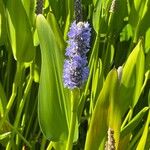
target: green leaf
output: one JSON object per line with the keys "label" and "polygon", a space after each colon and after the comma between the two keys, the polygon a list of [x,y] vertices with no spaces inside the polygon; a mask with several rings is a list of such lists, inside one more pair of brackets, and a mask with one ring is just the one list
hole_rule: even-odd
{"label": "green leaf", "polygon": [[120,34],[120,39],[121,43],[122,41],[126,41],[130,40],[130,39],[133,35],[131,25],[129,24],[127,24],[123,29],[121,33]]}
{"label": "green leaf", "polygon": [[114,45],[111,43],[110,42],[107,46],[106,50],[103,54],[102,56],[102,60],[104,68],[104,74],[107,74],[111,67],[113,63],[113,60],[115,52]]}
{"label": "green leaf", "polygon": [[123,114],[128,108],[130,104],[132,108],[133,107],[134,107],[138,100],[141,93],[142,84],[143,84],[144,75],[144,71],[145,65],[144,67],[145,59],[143,51],[142,41],[140,40],[139,42],[133,50],[129,56],[124,66],[121,81],[120,90],[119,95],[120,93],[120,104]]}
{"label": "green leaf", "polygon": [[110,102],[111,101],[112,101],[116,98],[116,94],[118,85],[118,79],[117,72],[114,68],[112,71],[110,71],[107,77],[99,96],[94,109],[87,134],[86,142],[85,146],[85,150],[92,150],[90,149],[98,150],[98,149],[100,145],[107,133],[108,125],[108,115],[109,111],[108,110]]}
{"label": "green leaf", "polygon": [[1,118],[4,114],[4,110],[6,109],[7,101],[6,96],[2,85],[0,82],[0,116]]}
{"label": "green leaf", "polygon": [[146,64],[145,70],[147,70],[145,71],[150,70],[150,60],[149,62],[150,58],[150,49],[149,51],[146,55],[145,60],[145,66]]}
{"label": "green leaf", "polygon": [[107,19],[109,13],[109,9],[111,2],[110,0],[105,1],[106,0],[98,0],[94,2],[94,6],[93,19],[92,17],[93,21],[92,19],[94,29],[98,35],[100,29],[102,32],[102,33],[106,33],[104,32],[106,31],[108,26],[107,25],[106,19]]}
{"label": "green leaf", "polygon": [[103,80],[104,80],[102,67],[102,63],[101,59],[99,59],[97,64],[95,65],[94,70],[94,74],[92,80],[92,88],[91,92],[92,94],[92,98],[94,101],[92,103],[94,104],[93,107],[95,104],[95,100],[97,100],[98,97],[103,85]]}
{"label": "green leaf", "polygon": [[150,110],[149,112],[146,123],[145,124],[144,130],[141,138],[138,144],[137,149],[138,150],[144,150],[146,145],[146,142],[149,130],[150,118]]}
{"label": "green leaf", "polygon": [[145,150],[149,150],[150,146],[150,132],[148,132],[147,140],[145,146]]}
{"label": "green leaf", "polygon": [[62,31],[61,33],[61,31],[58,24],[56,19],[53,13],[51,12],[49,12],[47,18],[48,21],[54,33],[56,38],[55,38],[61,50],[63,50],[64,53],[65,40],[64,42]]}
{"label": "green leaf", "polygon": [[[38,101],[38,113],[40,126],[43,132],[46,136],[49,139],[53,141],[57,141],[61,140],[62,141],[66,140],[68,132],[67,113],[67,108],[69,101],[68,99],[64,97],[63,93],[61,77],[62,73],[62,69],[63,59],[62,54],[58,48],[56,44],[55,38],[51,28],[46,20],[42,15],[38,15],[37,18],[37,23],[36,21],[38,35],[40,43],[42,58],[42,62],[40,80],[39,90]],[[67,104],[64,103],[66,102]]]}
{"label": "green leaf", "polygon": [[93,13],[93,26],[96,32],[98,33],[99,29],[99,25],[100,19],[101,15],[100,17],[101,13],[101,9],[102,5],[101,7],[102,3],[101,5],[102,2],[98,0],[95,2],[94,8],[95,6],[95,11]]}
{"label": "green leaf", "polygon": [[9,137],[11,133],[12,132],[5,132],[7,133],[0,134],[0,140],[2,140]]}
{"label": "green leaf", "polygon": [[28,62],[32,61],[35,55],[35,50],[33,44],[33,39],[30,25],[29,20],[26,13],[21,1],[22,0],[8,0],[7,2],[6,9],[8,21],[8,30],[9,38],[11,45],[14,57],[17,61],[22,62]]}
{"label": "green leaf", "polygon": [[[146,146],[146,142],[150,139],[148,139],[149,130],[150,120],[150,109],[149,110],[149,112],[147,117],[147,121],[146,121],[143,133],[137,147],[137,150],[144,150],[147,145]],[[148,96],[148,102],[149,108],[150,108],[150,91],[149,89]]]}
{"label": "green leaf", "polygon": [[149,13],[150,15],[150,1],[148,0],[145,2],[144,8],[143,11],[142,15],[143,14],[141,21],[139,23],[139,30],[138,28],[139,32],[139,36],[144,36],[146,32],[150,26]]}
{"label": "green leaf", "polygon": [[130,122],[121,130],[121,138],[122,138],[127,135],[134,130],[142,119],[145,114],[149,109],[148,107],[144,107]]}
{"label": "green leaf", "polygon": [[7,34],[6,33],[6,24],[5,11],[4,5],[2,0],[0,0],[0,45],[4,44],[6,40],[7,35],[6,37]]}
{"label": "green leaf", "polygon": [[129,22],[131,25],[134,32],[134,42],[136,43],[138,40],[140,36],[144,36],[147,29],[149,28],[150,22],[148,18],[149,18],[150,8],[150,1],[148,0],[134,0],[132,3],[131,7],[131,11],[129,17]]}
{"label": "green leaf", "polygon": [[150,35],[150,29],[149,27],[145,34],[145,52],[148,53],[149,52],[150,54],[149,50],[150,52],[150,41],[149,43]]}
{"label": "green leaf", "polygon": [[[67,5],[68,4],[64,1],[60,0],[48,0],[49,2],[49,4],[51,8],[54,13],[57,20],[58,22],[60,18],[63,19],[64,19],[69,12],[70,11],[66,8],[68,7],[69,8]],[[71,3],[72,0],[68,0],[70,1],[66,0],[69,2],[67,3]],[[73,9],[73,4],[70,8],[71,10],[72,8],[72,12],[73,10],[72,7]]]}
{"label": "green leaf", "polygon": [[33,26],[35,22],[35,4],[36,4],[35,0],[22,0],[23,5],[27,15],[29,19],[31,25]]}
{"label": "green leaf", "polygon": [[143,11],[145,4],[147,0],[134,0],[130,2],[131,4],[131,11],[129,17],[129,21],[133,27],[133,29],[136,29],[136,25],[137,26],[140,19],[142,19],[143,15]]}
{"label": "green leaf", "polygon": [[116,3],[114,7],[114,12],[112,12],[112,14],[110,16],[112,15],[113,18],[112,23],[110,28],[112,29],[112,33],[116,35],[118,35],[124,26],[125,25],[125,21],[124,20],[128,13],[127,6],[127,0],[122,0],[114,2]]}

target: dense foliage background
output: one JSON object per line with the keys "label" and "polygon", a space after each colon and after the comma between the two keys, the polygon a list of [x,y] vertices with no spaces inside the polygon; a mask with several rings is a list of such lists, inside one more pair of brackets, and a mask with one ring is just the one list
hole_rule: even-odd
{"label": "dense foliage background", "polygon": [[[88,57],[90,71],[88,80],[82,88],[74,91],[64,88],[62,78],[64,58],[68,30],[74,19],[74,0],[50,0],[40,1],[36,7],[36,0],[0,0],[0,149],[9,149],[18,150],[22,149],[49,150],[54,149],[58,150],[65,149],[71,122],[72,106],[76,106],[75,108],[76,122],[74,128],[73,140],[74,142],[73,149],[98,150],[110,150],[114,148],[122,150],[135,150],[150,150],[150,42],[150,21],[149,17],[150,11],[150,0],[82,0],[83,20],[89,22],[92,29],[91,46]],[[72,91],[73,93],[73,99],[79,99],[72,103]],[[41,15],[41,9],[43,5],[43,10]],[[108,141],[112,138],[114,140]]]}

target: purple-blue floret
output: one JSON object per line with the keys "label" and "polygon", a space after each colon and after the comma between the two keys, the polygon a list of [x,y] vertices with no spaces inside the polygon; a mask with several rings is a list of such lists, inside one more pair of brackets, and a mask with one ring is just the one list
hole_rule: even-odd
{"label": "purple-blue floret", "polygon": [[74,21],[71,26],[68,35],[69,40],[67,41],[68,45],[67,49],[66,47],[66,52],[65,54],[67,58],[66,59],[64,63],[63,77],[64,85],[64,86],[70,88],[68,89],[81,88],[87,79],[89,74],[89,69],[87,65],[88,62],[87,59],[86,55],[89,50],[90,46],[91,29],[88,22],[82,22],[76,23],[76,21]]}

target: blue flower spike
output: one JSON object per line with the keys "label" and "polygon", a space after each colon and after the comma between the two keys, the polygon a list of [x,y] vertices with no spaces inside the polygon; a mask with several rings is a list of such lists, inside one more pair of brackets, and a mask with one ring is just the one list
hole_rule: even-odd
{"label": "blue flower spike", "polygon": [[77,24],[75,20],[72,24],[68,33],[68,38],[69,38],[67,42],[68,43],[68,47],[66,49],[66,54],[65,52],[66,57],[65,64],[64,62],[64,67],[63,76],[64,86],[72,90],[75,88],[81,88],[87,79],[89,74],[89,69],[87,65],[88,62],[87,59],[86,55],[89,50],[90,46],[91,29],[88,22],[78,22]]}

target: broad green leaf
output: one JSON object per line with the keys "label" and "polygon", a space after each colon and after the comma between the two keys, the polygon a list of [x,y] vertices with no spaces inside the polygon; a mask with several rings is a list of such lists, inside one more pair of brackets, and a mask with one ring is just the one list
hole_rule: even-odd
{"label": "broad green leaf", "polygon": [[149,18],[150,8],[150,1],[148,0],[135,0],[132,2],[131,11],[129,17],[129,22],[132,26],[132,28],[134,32],[134,40],[135,44],[137,42],[139,37],[142,36],[144,36],[147,29],[149,28],[150,22],[148,18]]}
{"label": "broad green leaf", "polygon": [[11,45],[14,57],[17,61],[22,62],[28,62],[32,61],[35,55],[35,50],[33,45],[33,41],[31,29],[30,23],[25,10],[22,4],[22,1],[20,0],[8,0],[7,2],[6,9],[8,21],[8,30],[9,38]]}
{"label": "broad green leaf", "polygon": [[124,66],[121,80],[120,91],[119,90],[120,99],[119,97],[120,101],[119,101],[121,108],[122,106],[122,112],[124,113],[130,105],[133,107],[134,107],[138,100],[141,93],[141,91],[140,93],[142,87],[144,76],[144,62],[145,62],[143,50],[142,43],[141,39],[139,42],[133,50],[129,56]]}
{"label": "broad green leaf", "polygon": [[34,0],[22,0],[23,5],[25,10],[30,22],[31,26],[33,26],[35,22],[35,7],[36,1]]}
{"label": "broad green leaf", "polygon": [[111,2],[110,0],[98,0],[94,2],[95,5],[94,6],[93,19],[92,17],[93,21],[92,19],[94,29],[98,35],[99,31],[100,30],[101,30],[103,34],[107,29],[107,23],[106,21],[109,13],[109,9]]}
{"label": "broad green leaf", "polygon": [[68,103],[67,100],[69,99],[65,99],[62,92],[62,83],[61,78],[62,72],[61,74],[62,69],[63,59],[62,55],[57,47],[54,35],[47,21],[46,20],[43,16],[44,15],[38,15],[37,18],[37,23],[36,21],[38,35],[40,43],[42,58],[42,62],[40,80],[39,90],[38,101],[38,114],[40,126],[43,132],[46,136],[49,139],[53,141],[57,141],[61,140],[62,141],[66,140],[68,132],[67,116],[67,112],[65,102]]}
{"label": "broad green leaf", "polygon": [[111,128],[114,132],[115,146],[117,150],[118,148],[120,136],[121,124],[122,118],[121,109],[119,101],[120,101],[118,97],[118,93],[119,87],[120,84],[119,79],[121,75],[120,75],[121,73],[120,72],[115,70],[117,72],[113,72],[115,73],[113,78],[113,76],[112,75],[112,80],[114,77],[115,81],[115,82],[110,83],[113,84],[114,84],[112,90],[110,94],[110,102],[109,107],[108,120],[109,128]]}
{"label": "broad green leaf", "polygon": [[108,110],[110,102],[115,100],[114,99],[116,98],[116,94],[115,93],[117,92],[118,82],[117,72],[114,68],[112,71],[110,71],[107,77],[96,103],[89,126],[86,139],[85,150],[92,150],[90,149],[98,150],[100,145],[107,133],[108,127],[108,115],[109,111]]}
{"label": "broad green leaf", "polygon": [[49,12],[47,18],[48,21],[54,33],[56,38],[55,38],[61,50],[64,52],[65,41],[64,41],[62,32],[61,31],[58,24],[56,19],[53,13],[51,12]]}

